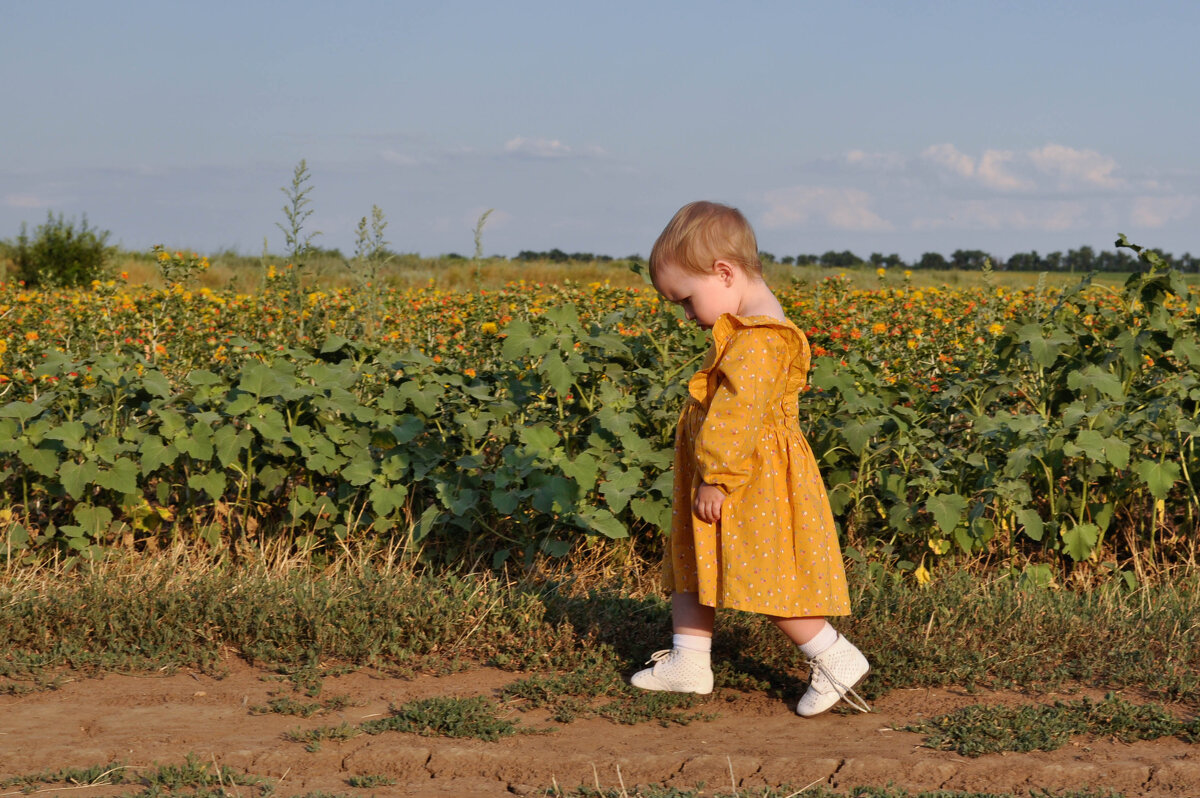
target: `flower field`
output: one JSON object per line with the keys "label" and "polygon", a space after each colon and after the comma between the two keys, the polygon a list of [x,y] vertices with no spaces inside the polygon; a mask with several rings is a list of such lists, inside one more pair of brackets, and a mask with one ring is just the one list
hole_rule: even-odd
{"label": "flower field", "polygon": [[[208,261],[182,253],[157,253],[165,289],[98,280],[87,290],[29,290],[18,284],[0,285],[0,522],[8,559],[36,558],[50,552],[93,557],[109,546],[154,547],[173,537],[211,546],[283,537],[301,547],[319,547],[364,534],[402,534],[440,558],[486,552],[496,563],[629,537],[652,549],[669,508],[671,444],[685,379],[706,349],[706,339],[648,287],[512,283],[499,290],[453,291],[372,287],[305,290],[288,266],[268,270],[264,289],[252,295],[191,286]],[[991,554],[1004,563],[1077,564],[1135,575],[1153,564],[1194,557],[1197,512],[1195,432],[1200,387],[1195,300],[1177,272],[1135,274],[1122,292],[1082,283],[1070,289],[914,288],[906,278],[881,271],[875,289],[853,289],[840,277],[776,288],[792,318],[809,335],[814,361],[801,419],[822,465],[844,541],[859,551],[882,550],[923,581],[952,553]]]}

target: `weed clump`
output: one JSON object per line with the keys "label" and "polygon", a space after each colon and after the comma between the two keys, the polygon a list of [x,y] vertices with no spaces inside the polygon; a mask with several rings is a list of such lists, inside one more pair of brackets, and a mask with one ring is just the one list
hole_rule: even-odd
{"label": "weed clump", "polygon": [[924,734],[929,747],[972,757],[1003,752],[1053,751],[1066,745],[1072,736],[1111,737],[1126,743],[1175,735],[1192,742],[1200,731],[1200,719],[1184,722],[1179,720],[1163,706],[1154,704],[1137,705],[1110,694],[1099,703],[1088,699],[1067,702],[1059,701],[1051,705],[1031,705],[1016,707],[972,705],[903,729]]}
{"label": "weed clump", "polygon": [[393,709],[393,715],[387,718],[363,723],[360,727],[362,731],[373,735],[391,731],[419,734],[423,736],[468,737],[491,741],[518,733],[517,725],[499,717],[494,703],[482,697],[459,698],[449,697],[435,697],[407,703]]}

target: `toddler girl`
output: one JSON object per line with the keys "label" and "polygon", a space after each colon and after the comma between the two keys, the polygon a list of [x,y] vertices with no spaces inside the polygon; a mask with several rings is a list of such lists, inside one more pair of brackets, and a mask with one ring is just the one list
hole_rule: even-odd
{"label": "toddler girl", "polygon": [[631,684],[644,689],[707,694],[712,691],[711,644],[715,607],[728,607],[767,615],[810,661],[810,682],[795,711],[806,718],[827,711],[843,698],[860,711],[870,711],[854,689],[870,669],[862,653],[826,621],[827,616],[849,615],[849,598],[842,558],[826,493],[814,456],[798,425],[798,394],[806,382],[811,350],[803,333],[790,321],[762,277],[755,234],[739,210],[715,203],[698,201],[681,208],[654,244],[648,268],[657,291],[666,299],[681,306],[688,319],[712,331],[713,345],[699,371],[688,380],[689,396],[677,425],[672,525],[664,565],[664,585],[672,594],[673,648],[653,654],[651,667],[634,674]]}

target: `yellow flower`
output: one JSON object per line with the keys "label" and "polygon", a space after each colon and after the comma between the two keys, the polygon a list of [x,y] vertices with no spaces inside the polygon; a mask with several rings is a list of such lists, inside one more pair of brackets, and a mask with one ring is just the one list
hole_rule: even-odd
{"label": "yellow flower", "polygon": [[496,323],[492,322],[485,322],[480,325],[480,330],[483,334],[492,335],[496,334],[498,331],[498,327]]}
{"label": "yellow flower", "polygon": [[885,277],[886,273],[886,268],[881,267],[876,270],[877,276],[881,278]]}
{"label": "yellow flower", "polygon": [[1003,325],[994,322],[988,326],[987,331],[992,335],[999,335],[1004,329]]}
{"label": "yellow flower", "polygon": [[914,575],[918,584],[922,586],[925,586],[929,584],[931,580],[930,572],[922,565],[915,570]]}

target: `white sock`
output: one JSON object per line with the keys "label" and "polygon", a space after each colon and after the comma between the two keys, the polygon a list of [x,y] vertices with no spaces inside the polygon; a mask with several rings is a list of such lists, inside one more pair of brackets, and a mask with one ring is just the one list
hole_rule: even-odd
{"label": "white sock", "polygon": [[706,663],[711,662],[711,652],[712,638],[698,635],[673,634],[673,648],[685,651],[694,658],[701,659]]}
{"label": "white sock", "polygon": [[801,652],[810,659],[817,656],[826,650],[836,642],[838,638],[838,634],[835,628],[830,624],[826,622],[822,630],[806,643],[799,645]]}

